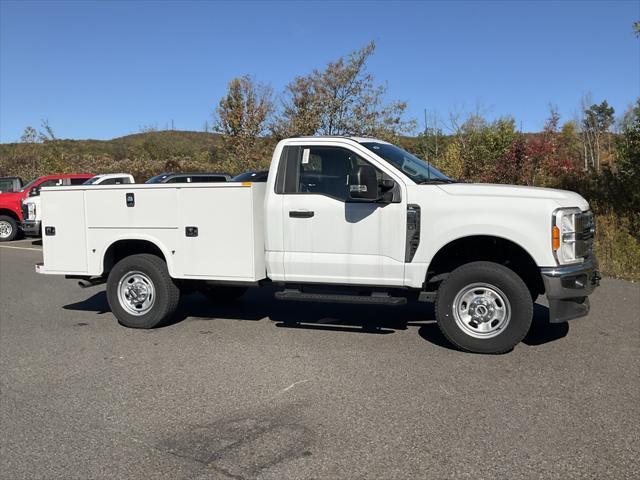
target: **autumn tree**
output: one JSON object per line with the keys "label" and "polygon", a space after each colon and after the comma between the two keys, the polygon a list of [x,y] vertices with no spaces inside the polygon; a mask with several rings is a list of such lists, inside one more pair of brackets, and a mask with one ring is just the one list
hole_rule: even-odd
{"label": "autumn tree", "polygon": [[315,70],[307,76],[298,77],[286,86],[281,113],[274,126],[274,133],[279,137],[295,135],[356,135],[389,138],[413,127],[413,122],[408,122],[402,119],[407,107],[405,102],[398,101],[385,103],[386,86],[376,84],[372,75],[367,71],[366,66],[368,60],[375,50],[375,42],[370,42],[367,46],[335,61],[328,64],[324,70]]}
{"label": "autumn tree", "polygon": [[574,120],[569,120],[562,125],[558,134],[559,138],[558,143],[558,155],[571,163],[574,170],[580,166],[582,152],[579,128],[578,123]]}
{"label": "autumn tree", "polygon": [[624,116],[622,124],[622,133],[617,140],[616,151],[617,149],[617,159],[616,164],[623,193],[626,208],[635,218],[637,228],[636,235],[640,236],[640,97]]}
{"label": "autumn tree", "polygon": [[530,159],[529,146],[524,137],[520,134],[514,141],[502,157],[495,167],[493,173],[493,181],[498,183],[515,184],[519,184],[526,183],[526,173],[529,160]]}
{"label": "autumn tree", "polygon": [[216,111],[214,130],[223,135],[223,141],[226,152],[235,160],[240,163],[249,165],[259,160],[260,152],[259,139],[268,132],[268,123],[273,110],[272,92],[270,88],[257,82],[249,76],[245,76],[231,80],[228,85],[228,90],[226,94],[220,101]]}

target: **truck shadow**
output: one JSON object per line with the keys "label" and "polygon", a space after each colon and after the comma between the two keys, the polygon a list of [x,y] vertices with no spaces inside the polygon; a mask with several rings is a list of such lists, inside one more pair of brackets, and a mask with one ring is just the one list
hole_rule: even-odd
{"label": "truck shadow", "polygon": [[[412,303],[402,306],[376,306],[320,303],[306,303],[279,301],[273,297],[274,289],[269,288],[251,289],[239,300],[225,304],[211,304],[201,295],[196,293],[183,296],[173,319],[161,328],[176,324],[183,321],[202,320],[212,321],[227,320],[257,321],[268,319],[280,328],[333,331],[339,332],[383,335],[410,328],[417,328],[421,338],[428,342],[443,348],[455,349],[442,334],[435,322],[435,312],[432,304]],[[547,306],[536,304],[531,329],[523,341],[526,345],[536,346],[555,341],[567,335],[569,328],[568,323],[554,324],[549,323],[549,315]],[[63,306],[67,310],[94,312],[101,315],[110,311],[105,291],[100,291],[83,301]]]}

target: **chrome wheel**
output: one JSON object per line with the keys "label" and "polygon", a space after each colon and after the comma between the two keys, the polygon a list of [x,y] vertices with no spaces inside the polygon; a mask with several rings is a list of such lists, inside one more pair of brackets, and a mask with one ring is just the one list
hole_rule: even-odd
{"label": "chrome wheel", "polygon": [[488,339],[499,335],[507,326],[511,318],[511,306],[506,296],[498,287],[485,283],[475,283],[465,287],[457,293],[452,306],[453,314],[457,326],[467,334],[475,338]]}
{"label": "chrome wheel", "polygon": [[8,238],[12,235],[13,231],[13,227],[11,223],[5,220],[0,220],[0,238],[4,239]]}
{"label": "chrome wheel", "polygon": [[150,311],[155,302],[155,288],[153,283],[149,277],[144,273],[137,271],[127,273],[122,277],[118,284],[117,292],[120,305],[128,312],[134,315],[140,316],[145,314]]}

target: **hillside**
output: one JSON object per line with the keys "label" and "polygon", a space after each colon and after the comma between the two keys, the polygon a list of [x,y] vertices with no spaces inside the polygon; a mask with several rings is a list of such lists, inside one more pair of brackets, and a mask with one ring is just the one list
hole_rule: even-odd
{"label": "hillside", "polygon": [[226,171],[231,166],[221,158],[221,140],[219,135],[211,133],[187,131],[154,131],[129,135],[108,140],[59,140],[42,143],[20,143],[0,144],[0,175],[19,175],[26,180],[35,176],[49,173],[79,171],[99,172],[128,171],[139,177],[148,177],[161,171],[182,169],[199,170],[219,169],[224,166]]}

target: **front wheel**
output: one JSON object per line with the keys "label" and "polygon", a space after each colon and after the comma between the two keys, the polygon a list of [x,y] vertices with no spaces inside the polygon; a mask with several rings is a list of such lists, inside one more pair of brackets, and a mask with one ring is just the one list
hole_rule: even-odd
{"label": "front wheel", "polygon": [[511,270],[499,264],[488,262],[473,262],[455,269],[440,285],[436,301],[436,316],[439,327],[446,338],[460,349],[472,352],[497,354],[509,351],[523,339],[530,327],[533,314],[533,304],[529,289],[521,278]]}
{"label": "front wheel", "polygon": [[0,215],[0,242],[4,242],[11,241],[15,239],[18,233],[18,227],[17,223],[15,219],[9,216],[4,215]]}
{"label": "front wheel", "polygon": [[107,298],[112,311],[120,323],[126,327],[147,329],[155,327],[169,320],[174,314],[178,304],[180,292],[169,275],[166,263],[159,257],[149,254],[137,254],[126,257],[118,262],[109,274],[107,282]]}

